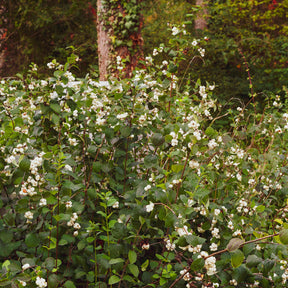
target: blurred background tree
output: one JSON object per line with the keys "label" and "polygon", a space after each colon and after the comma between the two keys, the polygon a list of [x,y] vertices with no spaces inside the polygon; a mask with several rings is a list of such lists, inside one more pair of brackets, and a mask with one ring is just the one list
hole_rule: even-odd
{"label": "blurred background tree", "polygon": [[91,64],[97,63],[97,35],[93,20],[96,15],[96,0],[87,1],[83,0],[2,0],[1,19],[1,27],[7,31],[6,37],[1,39],[2,44],[1,47],[5,48],[5,63],[2,67],[1,72],[1,76],[11,76],[18,72],[27,70],[31,62],[38,63],[41,72],[45,73],[46,63],[55,58],[59,61],[65,61],[71,50],[66,48],[71,46],[75,47],[75,53],[80,56],[79,69],[83,74],[87,71]]}

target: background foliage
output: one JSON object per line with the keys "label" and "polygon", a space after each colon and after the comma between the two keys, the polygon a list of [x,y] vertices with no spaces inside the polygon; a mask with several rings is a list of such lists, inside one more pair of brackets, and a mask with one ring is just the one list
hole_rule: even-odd
{"label": "background foliage", "polygon": [[72,51],[66,47],[74,46],[81,60],[78,73],[83,74],[90,66],[97,63],[97,35],[94,21],[96,16],[96,10],[95,1],[67,0],[60,1],[56,0],[30,1],[22,0],[8,1],[4,0],[2,15],[2,26],[7,27],[7,38],[3,39],[7,54],[7,61],[4,71],[2,72],[3,76],[11,76],[20,71],[26,71],[31,62],[37,63],[40,68],[40,72],[45,73],[45,64],[56,57],[56,58],[64,62],[67,57]]}
{"label": "background foliage", "polygon": [[[143,33],[145,54],[149,53],[161,43],[167,44],[169,38],[166,31],[167,23],[176,24],[186,23],[186,28],[191,34],[191,41],[198,37],[207,37],[205,62],[192,56],[182,66],[183,78],[195,80],[199,77],[210,82],[216,81],[224,83],[216,92],[219,100],[229,101],[232,97],[238,97],[246,101],[250,90],[247,78],[247,66],[242,59],[244,55],[249,66],[255,92],[261,92],[261,101],[266,97],[262,95],[267,91],[280,92],[287,78],[287,25],[286,21],[287,1],[264,0],[260,1],[208,1],[207,31],[195,31],[193,23],[198,9],[195,5],[195,1],[174,0],[168,1],[143,1],[144,28]],[[95,22],[96,12],[96,1],[79,1],[69,0],[29,1],[22,0],[5,3],[6,10],[1,11],[6,15],[2,20],[3,25],[8,19],[7,36],[5,43],[8,55],[4,76],[12,75],[21,70],[26,70],[30,62],[38,63],[40,71],[46,72],[43,68],[48,61],[54,58],[64,61],[70,52],[67,47],[74,46],[81,60],[77,74],[84,76],[88,71],[97,73],[97,47]]]}

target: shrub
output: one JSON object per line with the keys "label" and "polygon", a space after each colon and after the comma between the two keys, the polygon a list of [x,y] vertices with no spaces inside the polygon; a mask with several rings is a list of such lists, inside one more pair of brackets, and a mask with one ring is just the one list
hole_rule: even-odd
{"label": "shrub", "polygon": [[[254,102],[255,114],[242,105],[235,110],[220,106],[213,97],[214,84],[202,84],[199,79],[195,85],[183,84],[176,76],[181,60],[185,57],[184,48],[188,45],[182,28],[172,27],[172,48],[162,47],[155,49],[154,54],[165,53],[167,61],[156,66],[152,57],[146,58],[146,69],[136,71],[133,78],[121,80],[112,79],[108,82],[99,82],[90,78],[76,79],[69,70],[78,60],[76,55],[71,55],[64,67],[54,60],[47,66],[55,71],[49,79],[37,79],[37,68],[34,64],[26,78],[2,80],[0,88],[1,102],[0,118],[1,126],[0,175],[1,179],[0,262],[2,266],[0,286],[15,287],[54,287],[195,287],[272,287],[282,287],[288,277],[287,262],[287,160],[288,114],[283,112],[287,106],[277,95],[269,97],[264,113],[258,113]],[[198,44],[193,44],[194,53],[205,53]],[[230,123],[228,127],[222,126],[224,117]]]}

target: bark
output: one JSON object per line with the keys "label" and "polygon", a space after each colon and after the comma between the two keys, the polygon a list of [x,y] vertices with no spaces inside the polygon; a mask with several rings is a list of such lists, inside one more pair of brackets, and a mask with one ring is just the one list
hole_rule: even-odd
{"label": "bark", "polygon": [[208,12],[207,11],[206,5],[204,0],[196,0],[196,6],[197,4],[200,8],[200,9],[197,14],[195,21],[195,30],[203,30],[207,28],[207,22],[205,16]]}
{"label": "bark", "polygon": [[[138,30],[134,32],[129,34],[129,38],[128,41],[132,41],[132,45],[131,47],[125,46],[121,46],[116,49],[115,53],[116,57],[119,56],[123,59],[129,59],[129,61],[125,63],[125,67],[122,73],[122,77],[126,78],[130,78],[132,77],[132,73],[133,71],[138,65],[139,60],[143,60],[143,44],[144,42],[141,33],[142,28],[143,24],[143,19],[142,15],[139,15]],[[123,8],[121,7],[120,6],[120,11],[125,17],[125,12]],[[116,71],[115,76],[118,76],[119,73]],[[139,3],[141,1],[138,1],[138,5]]]}
{"label": "bark", "polygon": [[111,40],[109,37],[108,29],[105,29],[105,24],[103,20],[103,16],[104,16],[106,12],[102,4],[102,0],[97,0],[97,32],[98,54],[98,58],[100,78],[100,81],[106,81],[109,73],[108,68],[110,61]]}
{"label": "bark", "polygon": [[[0,27],[0,70],[2,73],[2,69],[3,70],[6,58],[5,42],[6,38],[6,31],[7,31],[5,27]],[[0,7],[0,16],[2,21],[0,22],[4,23],[8,23],[7,22],[3,15],[4,13],[4,7]]]}
{"label": "bark", "polygon": [[[129,46],[125,45],[125,44],[116,48],[112,46],[111,39],[118,39],[109,23],[106,25],[103,20],[107,12],[103,6],[101,0],[97,0],[97,27],[98,59],[99,66],[100,80],[103,81],[107,80],[108,76],[111,76],[119,78],[130,78],[139,61],[143,59],[143,39],[141,35],[141,31],[143,24],[143,18],[139,15],[138,27],[137,31],[132,31],[124,42],[129,41],[133,44]],[[108,22],[113,23],[118,14],[121,13],[124,19],[126,12],[120,1],[117,7],[117,11],[109,11],[111,15]],[[125,64],[123,70],[117,70],[116,63],[117,56],[121,56],[121,59],[125,59]],[[141,0],[138,0],[138,4],[139,4]]]}

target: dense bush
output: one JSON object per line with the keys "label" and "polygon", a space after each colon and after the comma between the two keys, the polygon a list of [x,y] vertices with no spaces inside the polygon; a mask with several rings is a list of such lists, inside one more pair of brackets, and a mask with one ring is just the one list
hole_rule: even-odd
{"label": "dense bush", "polygon": [[[187,43],[181,27],[172,27],[171,48],[161,46],[153,52],[154,56],[164,53],[168,59],[158,66],[153,64],[153,57],[146,57],[146,69],[136,71],[133,78],[120,81],[99,82],[90,78],[76,79],[69,70],[77,63],[78,57],[72,54],[64,66],[54,60],[47,65],[55,70],[52,77],[37,80],[37,67],[32,64],[29,74],[18,79],[2,80],[0,86],[0,118],[1,124],[0,177],[1,199],[0,240],[1,286],[16,287],[50,287],[273,287],[283,287],[288,275],[287,252],[287,152],[288,124],[287,105],[276,95],[267,100],[265,112],[257,115],[257,103],[252,103],[252,113],[240,104],[234,111],[227,106],[221,107],[213,96],[215,85],[196,81],[196,85],[183,84],[176,76],[187,46],[197,55],[205,53],[199,42]],[[230,123],[230,127],[220,127],[223,119]]]}

